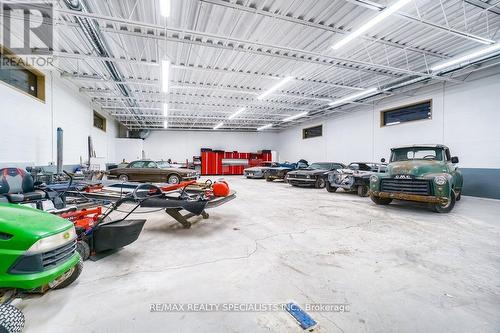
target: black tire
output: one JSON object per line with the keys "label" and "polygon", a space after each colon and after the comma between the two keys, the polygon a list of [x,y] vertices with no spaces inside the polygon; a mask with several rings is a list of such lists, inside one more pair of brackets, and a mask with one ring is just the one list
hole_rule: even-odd
{"label": "black tire", "polygon": [[315,183],[315,188],[319,188],[320,189],[325,188],[326,184],[327,181],[324,179],[326,178],[324,178],[320,176],[320,178],[319,176]]}
{"label": "black tire", "polygon": [[80,240],[77,243],[76,250],[80,255],[83,261],[87,260],[90,256],[90,248],[89,244],[86,241]]}
{"label": "black tire", "polygon": [[364,185],[361,185],[357,187],[357,192],[358,196],[363,197],[367,197],[368,195],[369,190],[368,186]]}
{"label": "black tire", "polygon": [[266,174],[265,179],[267,182],[271,182],[274,180],[268,175],[267,176]]}
{"label": "black tire", "polygon": [[167,182],[174,185],[179,184],[181,181],[181,177],[179,175],[175,174],[172,174],[168,176]]}
{"label": "black tire", "polygon": [[118,179],[123,182],[128,182],[129,180],[129,179],[128,175],[122,174],[120,175],[119,175]]}
{"label": "black tire", "polygon": [[461,189],[456,197],[456,201],[460,201],[461,199],[462,191]]}
{"label": "black tire", "polygon": [[456,202],[456,197],[454,192],[452,189],[451,194],[451,196],[446,205],[436,204],[433,205],[433,208],[435,212],[440,213],[449,213],[453,208]]}
{"label": "black tire", "polygon": [[80,260],[77,265],[75,265],[72,269],[71,275],[62,282],[53,288],[50,288],[56,290],[65,288],[70,285],[75,281],[77,280],[81,273],[83,269],[83,260]]}
{"label": "black tire", "polygon": [[11,305],[0,305],[0,333],[19,333],[23,331],[25,323],[25,319],[24,315],[21,310]]}
{"label": "black tire", "polygon": [[391,203],[393,199],[389,198],[383,198],[375,196],[373,194],[369,196],[373,202],[378,205],[387,205]]}
{"label": "black tire", "polygon": [[337,191],[338,187],[331,186],[331,185],[330,181],[326,181],[326,190],[331,193],[333,193]]}

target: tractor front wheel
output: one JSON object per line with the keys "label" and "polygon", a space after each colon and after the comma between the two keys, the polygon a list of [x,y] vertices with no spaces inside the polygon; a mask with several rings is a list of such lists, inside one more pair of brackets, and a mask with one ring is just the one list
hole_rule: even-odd
{"label": "tractor front wheel", "polygon": [[66,273],[65,274],[67,277],[61,282],[57,284],[54,287],[48,286],[55,290],[62,289],[70,285],[75,281],[77,280],[81,273],[83,269],[83,260],[80,260],[75,266]]}
{"label": "tractor front wheel", "polygon": [[0,333],[19,333],[23,331],[25,323],[25,318],[22,312],[17,308],[11,305],[0,305]]}

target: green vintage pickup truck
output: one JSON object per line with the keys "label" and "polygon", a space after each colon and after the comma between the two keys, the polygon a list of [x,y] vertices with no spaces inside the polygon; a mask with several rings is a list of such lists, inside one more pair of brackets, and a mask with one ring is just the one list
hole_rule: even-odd
{"label": "green vintage pickup truck", "polygon": [[372,201],[379,205],[387,205],[394,199],[427,203],[438,213],[448,213],[453,209],[455,202],[460,200],[463,186],[463,178],[457,166],[458,157],[451,157],[449,148],[443,145],[415,145],[399,147],[391,149],[391,157],[386,173],[372,175],[370,179],[370,194]]}

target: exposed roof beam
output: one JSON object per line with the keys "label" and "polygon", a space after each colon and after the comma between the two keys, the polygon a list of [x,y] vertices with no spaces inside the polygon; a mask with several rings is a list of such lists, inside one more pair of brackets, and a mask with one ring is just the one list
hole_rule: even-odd
{"label": "exposed roof beam", "polygon": [[[350,70],[362,71],[377,75],[397,77],[403,75],[413,75],[441,79],[439,76],[395,67],[335,56],[326,56],[319,53],[287,47],[262,43],[209,33],[163,26],[91,13],[71,11],[72,10],[57,10],[61,13],[67,14],[79,17],[84,17],[124,24],[128,26],[137,26],[157,30],[161,32],[167,30],[167,34],[170,32],[176,33],[167,36],[167,40],[183,43],[196,44],[202,46],[233,50],[239,52],[250,53],[267,56],[284,58],[285,59],[319,64],[328,66],[332,66]],[[142,34],[142,32],[128,32],[132,35]],[[144,34],[151,38],[155,38],[155,34]],[[124,33],[121,28],[117,33]]]}
{"label": "exposed roof beam", "polygon": [[[494,41],[480,36],[449,27],[438,24],[430,21],[401,12],[397,12],[392,15],[395,15],[401,17],[409,21],[413,22],[435,29],[439,30],[444,33],[451,34],[456,36],[474,41],[483,44],[490,44],[494,43]],[[345,0],[345,1],[376,11],[380,11],[384,10],[387,6],[368,0]]]}
{"label": "exposed roof beam", "polygon": [[495,4],[490,4],[480,0],[464,0],[465,2],[469,4],[487,11],[495,14],[500,15],[500,8],[496,7],[500,4],[500,2],[498,2]]}
{"label": "exposed roof beam", "polygon": [[[220,0],[200,0],[200,1],[214,5],[222,6],[233,9],[243,11],[268,17],[314,28],[341,34],[348,34],[348,31],[329,25],[325,25],[321,22],[317,23],[294,17],[268,11],[266,8],[260,9],[254,8],[250,6],[250,3],[242,4],[244,3],[236,3]],[[441,58],[449,58],[447,54],[422,49],[416,46],[402,44],[397,42],[389,41],[383,39],[372,35],[366,35],[361,37],[366,40],[406,50]]]}

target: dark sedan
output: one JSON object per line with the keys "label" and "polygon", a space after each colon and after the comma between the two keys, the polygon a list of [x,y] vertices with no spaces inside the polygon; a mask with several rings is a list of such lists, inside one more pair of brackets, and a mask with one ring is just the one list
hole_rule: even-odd
{"label": "dark sedan", "polygon": [[122,181],[127,182],[129,181],[134,182],[166,182],[172,184],[177,184],[183,181],[199,179],[199,174],[194,170],[182,168],[172,168],[169,163],[162,161],[140,160],[129,163],[126,167],[109,170],[108,178],[110,179],[117,178]]}
{"label": "dark sedan", "polygon": [[326,173],[332,170],[341,169],[346,167],[344,164],[336,162],[320,162],[311,164],[308,168],[299,170],[292,171],[288,172],[286,179],[288,183],[294,186],[312,187],[319,188],[324,188],[326,185]]}

